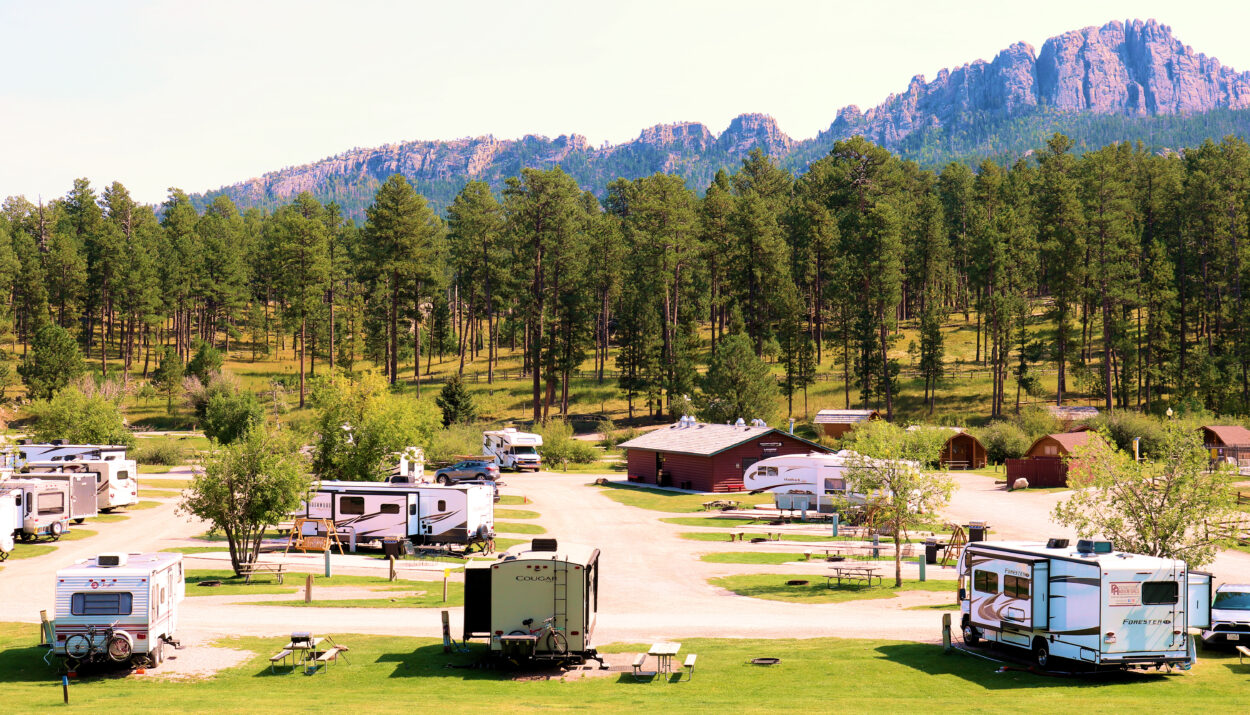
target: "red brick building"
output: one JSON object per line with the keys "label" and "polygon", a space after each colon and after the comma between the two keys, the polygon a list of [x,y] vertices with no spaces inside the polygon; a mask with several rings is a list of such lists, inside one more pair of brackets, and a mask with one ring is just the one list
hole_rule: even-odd
{"label": "red brick building", "polygon": [[767,426],[738,426],[679,421],[671,426],[653,431],[621,444],[626,451],[628,476],[630,481],[709,492],[742,491],[744,470],[759,460],[780,455],[833,451],[820,445]]}

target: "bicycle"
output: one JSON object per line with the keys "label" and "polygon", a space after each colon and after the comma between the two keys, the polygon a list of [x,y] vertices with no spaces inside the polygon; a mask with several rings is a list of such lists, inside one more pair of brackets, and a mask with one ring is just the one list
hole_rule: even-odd
{"label": "bicycle", "polygon": [[566,636],[559,631],[563,630],[554,625],[555,616],[554,615],[542,621],[542,626],[537,629],[530,629],[534,619],[530,618],[526,619],[522,622],[527,630],[514,630],[509,635],[537,635],[536,644],[546,642],[546,652],[558,656],[562,656],[568,654],[568,644]]}
{"label": "bicycle", "polygon": [[[77,633],[67,637],[65,645],[65,657],[82,662],[96,660],[102,651],[110,659],[116,662],[122,662],[130,659],[133,654],[133,647],[129,639],[115,633],[114,624],[98,629],[94,624],[88,625],[85,633]],[[99,640],[104,646],[97,645],[97,636],[102,636]]]}

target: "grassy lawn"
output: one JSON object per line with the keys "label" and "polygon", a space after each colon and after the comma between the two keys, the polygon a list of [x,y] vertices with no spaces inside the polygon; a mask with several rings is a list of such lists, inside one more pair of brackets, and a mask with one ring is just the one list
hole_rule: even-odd
{"label": "grassy lawn", "polygon": [[801,561],[805,561],[805,555],[801,553],[736,552],[735,552],[716,552],[700,555],[701,561],[713,563],[752,564],[780,564]]}
{"label": "grassy lawn", "polygon": [[[401,589],[405,591],[425,591],[419,595],[384,598],[314,600],[310,603],[306,603],[302,600],[281,600],[247,603],[246,605],[341,608],[388,608],[411,607],[420,608],[443,607],[455,607],[463,605],[463,583],[452,581],[448,583],[448,599],[445,603],[442,598],[442,581],[427,581],[423,582],[409,582]],[[317,593],[317,588],[314,584],[314,597]],[[384,590],[400,590],[389,588]]]}
{"label": "grassy lawn", "polygon": [[88,538],[98,535],[97,531],[82,528],[81,526],[73,526],[61,536],[61,541],[74,541]]}
{"label": "grassy lawn", "polygon": [[[682,639],[682,652],[699,654],[698,677],[671,688],[634,680],[629,673],[578,681],[519,681],[493,669],[447,669],[448,664],[467,665],[479,659],[484,646],[475,643],[469,654],[445,655],[439,639],[332,633],[337,642],[351,646],[351,661],[310,677],[270,674],[267,658],[285,642],[282,638],[237,638],[218,641],[219,645],[253,652],[252,658],[211,678],[169,680],[158,677],[80,677],[69,684],[73,706],[94,711],[154,709],[170,712],[285,712],[295,704],[311,709],[364,710],[371,712],[409,712],[416,701],[464,711],[590,709],[611,712],[699,711],[704,712],[829,712],[833,696],[840,712],[1045,712],[1097,708],[1109,711],[1236,712],[1244,710],[1247,669],[1228,653],[1208,655],[1191,671],[1183,673],[1115,673],[1079,678],[1046,677],[1018,671],[997,672],[999,664],[958,654],[944,655],[940,646],[880,640],[808,639],[796,640]],[[34,712],[60,706],[62,694],[56,666],[43,663],[44,650],[36,647],[37,625],[0,623],[0,682],[9,712]],[[772,667],[751,666],[747,661],[757,656],[780,656],[783,663]],[[646,646],[616,643],[600,650],[635,653]]]}
{"label": "grassy lawn", "polygon": [[496,518],[509,519],[536,519],[540,517],[540,513],[529,510],[517,509],[497,508],[493,511]]}
{"label": "grassy lawn", "polygon": [[[261,574],[253,577],[250,584],[244,582],[244,578],[236,576],[231,570],[188,570],[185,575],[188,596],[250,595],[294,593],[304,587],[306,573],[291,572],[284,575],[284,584],[278,584],[276,576],[269,574]],[[383,577],[339,575],[328,578],[314,573],[314,597],[318,586],[364,586],[393,591],[397,586],[404,586],[406,590],[423,590],[424,582],[412,582],[404,580],[392,582]],[[221,580],[223,585],[213,587],[199,586],[198,582],[204,580]]]}
{"label": "grassy lawn", "polygon": [[171,465],[141,464],[138,467],[138,474],[169,474],[172,467]]}
{"label": "grassy lawn", "polygon": [[529,544],[531,540],[529,539],[522,539],[503,537],[498,537],[494,539],[495,548],[496,552],[501,552],[519,544]]}
{"label": "grassy lawn", "polygon": [[170,498],[179,496],[182,492],[178,491],[149,489],[142,489],[138,490],[138,497],[157,498]]}
{"label": "grassy lawn", "polygon": [[14,560],[32,558],[48,554],[56,551],[56,547],[52,543],[42,542],[25,543],[17,540],[12,551],[8,556],[8,560]]}
{"label": "grassy lawn", "polygon": [[769,520],[734,517],[669,517],[660,519],[665,523],[688,526],[705,527],[732,528],[751,525],[767,525]]}
{"label": "grassy lawn", "polygon": [[622,504],[639,508],[673,513],[680,512],[696,512],[703,511],[703,503],[717,499],[732,499],[748,506],[773,503],[772,495],[752,495],[744,493],[707,495],[703,494],[689,494],[645,487],[612,483],[597,486],[604,495]]}
{"label": "grassy lawn", "polygon": [[[837,603],[856,600],[891,598],[904,591],[936,591],[949,592],[953,603],[956,587],[954,581],[921,581],[904,579],[902,587],[896,588],[891,577],[885,576],[882,585],[864,586],[845,585],[841,587],[828,588],[823,575],[807,574],[744,574],[709,579],[710,584],[729,590],[741,596],[778,601],[810,603]],[[807,580],[807,585],[787,586],[787,580]]]}
{"label": "grassy lawn", "polygon": [[[858,540],[862,539],[840,536],[836,537],[830,536],[819,536],[807,534],[786,534],[782,540],[813,543]],[[684,539],[700,541],[729,541],[729,535],[737,532],[685,532],[679,535]],[[885,541],[881,546],[885,547]]]}
{"label": "grassy lawn", "polygon": [[542,525],[522,522],[508,522],[495,522],[494,526],[497,532],[523,534],[544,534],[548,532]]}
{"label": "grassy lawn", "polygon": [[498,505],[521,505],[529,503],[527,498],[522,495],[501,495]]}
{"label": "grassy lawn", "polygon": [[168,548],[160,550],[163,552],[171,552],[188,554],[197,553],[207,553],[228,551],[228,547],[224,544],[217,546],[204,546],[174,547]]}
{"label": "grassy lawn", "polygon": [[111,523],[123,521],[129,518],[127,515],[118,513],[111,513],[107,514],[99,514],[96,516],[88,519],[88,523]]}

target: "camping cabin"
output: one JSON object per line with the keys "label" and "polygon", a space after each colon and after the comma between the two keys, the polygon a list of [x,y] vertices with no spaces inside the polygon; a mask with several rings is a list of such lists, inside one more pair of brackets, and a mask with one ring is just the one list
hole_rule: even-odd
{"label": "camping cabin", "polygon": [[814,424],[818,425],[826,436],[839,439],[859,425],[874,420],[881,419],[878,410],[858,409],[826,409],[818,412],[813,420]]}
{"label": "camping cabin", "polygon": [[74,662],[108,661],[156,666],[163,660],[166,645],[178,646],[175,639],[179,605],[186,594],[181,553],[113,553],[85,559],[56,573],[53,654]]}
{"label": "camping cabin", "polygon": [[331,519],[338,531],[354,543],[380,541],[387,537],[406,538],[417,545],[452,544],[478,544],[493,540],[494,488],[491,484],[424,485],[393,484],[376,482],[322,481],[315,488],[311,499],[303,504],[297,515],[312,519]]}
{"label": "camping cabin", "polygon": [[913,425],[906,428],[910,431],[914,431],[926,429],[943,430],[950,433],[942,448],[940,455],[940,465],[945,469],[978,469],[987,465],[987,454],[985,448],[976,437],[961,428],[917,425]]}
{"label": "camping cabin", "polygon": [[23,541],[30,541],[43,536],[57,541],[68,529],[70,518],[70,501],[69,486],[66,482],[34,478],[9,479],[1,484],[5,490],[17,490],[21,492],[20,499],[17,504],[20,512],[20,536]]}
{"label": "camping cabin", "polygon": [[743,480],[745,471],[761,460],[777,456],[814,452],[829,453],[830,449],[771,427],[758,420],[753,424],[722,425],[697,422],[693,417],[684,417],[675,424],[639,436],[620,445],[626,452],[628,477],[630,481],[707,492],[735,492],[744,490]]}
{"label": "camping cabin", "polygon": [[1188,629],[1210,627],[1211,575],[1188,570],[1185,561],[1113,551],[1111,542],[1082,540],[1072,549],[1067,539],[1052,539],[1048,542],[980,542],[968,544],[958,563],[961,627],[966,645],[976,645],[982,641],[1011,645],[1031,652],[1034,662],[1043,669],[1053,665],[1052,658],[1062,658],[1100,668],[1190,667],[1196,659]]}
{"label": "camping cabin", "polygon": [[[551,659],[578,662],[597,657],[591,642],[596,623],[599,576],[599,549],[577,545],[559,546],[555,539],[534,539],[532,543],[514,546],[494,561],[470,561],[465,568],[463,639],[488,638],[491,654],[516,659]],[[555,630],[545,629],[548,620]]]}
{"label": "camping cabin", "polygon": [[1006,459],[1006,473],[1008,488],[1011,488],[1016,480],[1022,478],[1026,479],[1031,487],[1060,487],[1067,486],[1068,460],[1073,450],[1088,443],[1092,439],[1098,438],[1097,433],[1091,430],[1045,435],[1034,442],[1026,452],[1023,459]]}
{"label": "camping cabin", "polygon": [[1225,463],[1240,466],[1250,461],[1250,430],[1240,425],[1213,425],[1201,427],[1205,447],[1209,452],[1212,464]]}
{"label": "camping cabin", "polygon": [[27,462],[23,469],[30,474],[57,473],[61,474],[76,473],[83,473],[92,476],[94,497],[98,511],[107,512],[137,503],[138,473],[136,461],[128,459],[90,459],[70,461],[37,461]]}

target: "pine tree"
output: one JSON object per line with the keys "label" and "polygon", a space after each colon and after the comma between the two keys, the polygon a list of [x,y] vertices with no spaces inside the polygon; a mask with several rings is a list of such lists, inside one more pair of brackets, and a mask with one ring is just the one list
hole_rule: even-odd
{"label": "pine tree", "polygon": [[458,374],[452,374],[434,401],[442,411],[442,419],[444,427],[454,424],[469,424],[477,419],[477,410],[472,395],[465,386],[462,377]]}
{"label": "pine tree", "polygon": [[83,358],[74,340],[65,329],[53,323],[45,323],[36,332],[32,339],[30,352],[24,357],[18,368],[18,372],[31,397],[39,399],[49,399],[85,371]]}

